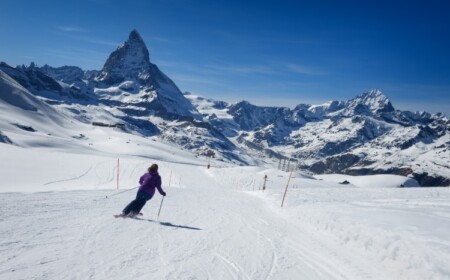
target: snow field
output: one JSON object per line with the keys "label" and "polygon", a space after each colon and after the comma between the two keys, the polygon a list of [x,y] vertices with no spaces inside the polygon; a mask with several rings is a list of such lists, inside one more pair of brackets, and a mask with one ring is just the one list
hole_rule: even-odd
{"label": "snow field", "polygon": [[[294,223],[302,226],[302,231],[308,232],[324,242],[328,242],[327,247],[337,246],[348,252],[353,256],[352,261],[362,258],[369,262],[379,271],[383,271],[389,279],[450,279],[450,270],[447,264],[450,258],[450,244],[447,237],[450,227],[450,205],[449,201],[450,193],[448,188],[368,188],[349,187],[340,189],[335,187],[328,187],[318,188],[303,181],[299,188],[289,189],[283,209],[279,208],[284,190],[269,188],[265,194],[257,193],[263,198],[269,201],[273,209]],[[375,272],[371,276],[377,279],[384,279]]]}
{"label": "snow field", "polygon": [[[408,182],[408,178],[397,176],[344,177],[352,184],[341,185],[342,175],[321,176],[316,178],[300,172],[293,173],[283,209],[280,204],[290,173],[261,167],[227,166],[221,162],[211,161],[212,169],[206,169],[206,160],[157,141],[139,142],[137,138],[123,139],[114,134],[103,141],[100,131],[87,136],[96,140],[90,150],[76,146],[66,152],[53,148],[26,149],[0,143],[2,158],[0,165],[2,172],[0,218],[0,279],[272,279],[449,279],[450,244],[447,237],[450,226],[450,192],[448,188],[395,188],[399,184]],[[162,198],[157,194],[143,209],[144,216],[139,219],[115,219],[111,216],[120,212],[135,196],[135,190],[119,193],[136,185],[139,178],[153,162],[158,162],[166,193],[159,222],[156,217]],[[120,158],[120,189],[116,191],[117,158]],[[268,177],[265,192],[260,191],[266,173]]]}

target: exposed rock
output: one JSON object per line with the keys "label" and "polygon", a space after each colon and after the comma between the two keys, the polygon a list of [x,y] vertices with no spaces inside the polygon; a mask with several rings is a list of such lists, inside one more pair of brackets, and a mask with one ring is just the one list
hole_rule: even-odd
{"label": "exposed rock", "polygon": [[336,156],[329,157],[324,161],[320,161],[315,163],[308,168],[312,172],[320,174],[328,173],[340,173],[357,163],[361,159],[357,156],[352,154],[344,154]]}
{"label": "exposed rock", "polygon": [[13,143],[8,136],[2,133],[2,131],[0,131],[0,143],[11,144]]}

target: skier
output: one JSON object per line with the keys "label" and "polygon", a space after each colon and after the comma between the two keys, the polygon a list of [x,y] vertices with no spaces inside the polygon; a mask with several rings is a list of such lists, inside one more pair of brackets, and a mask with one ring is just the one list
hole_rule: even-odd
{"label": "skier", "polygon": [[161,178],[157,171],[158,171],[158,164],[153,164],[148,168],[148,172],[141,176],[139,182],[140,186],[136,196],[136,199],[131,202],[125,207],[120,215],[115,215],[115,217],[134,217],[139,214],[141,210],[144,206],[148,200],[152,198],[155,192],[155,187],[161,195],[166,196],[166,194],[161,187]]}

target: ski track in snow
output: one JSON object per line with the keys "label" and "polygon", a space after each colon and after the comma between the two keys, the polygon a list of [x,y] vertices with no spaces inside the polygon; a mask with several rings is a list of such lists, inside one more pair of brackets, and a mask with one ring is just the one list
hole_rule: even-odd
{"label": "ski track in snow", "polygon": [[[143,279],[149,274],[161,279],[186,279],[190,275],[195,278],[222,279],[279,279],[280,272],[292,270],[297,274],[314,279],[348,279],[350,275],[343,275],[331,265],[323,264],[324,260],[313,253],[317,245],[311,249],[310,245],[315,244],[311,238],[305,235],[298,235],[303,241],[289,237],[279,229],[289,227],[287,223],[272,214],[261,200],[231,191],[233,204],[242,206],[249,198],[253,201],[240,212],[224,207],[228,202],[225,191],[220,191],[221,196],[226,197],[207,203],[209,195],[193,195],[188,191],[184,191],[167,198],[167,205],[163,205],[162,217],[179,221],[191,221],[183,227],[170,227],[143,219],[113,219],[112,214],[124,206],[134,193],[114,200],[103,199],[104,192],[97,191],[63,192],[27,194],[27,198],[21,201],[21,210],[2,218],[2,228],[9,228],[7,235],[23,236],[18,240],[2,244],[3,257],[9,256],[1,261],[2,267],[13,268],[1,271],[0,278],[7,279],[34,277],[44,277],[66,279],[122,279],[126,278]],[[159,200],[156,196],[146,207],[145,217],[157,212]],[[20,194],[2,194],[7,209],[23,195]],[[182,208],[176,208],[184,198],[189,200],[191,205],[201,205],[193,211],[187,211]],[[61,210],[62,202],[72,200],[77,206],[73,211],[66,206]],[[270,222],[253,219],[256,212],[261,212]],[[26,222],[14,230],[4,224],[20,222]],[[29,209],[39,205],[36,211],[26,213]],[[279,251],[286,255],[282,258],[278,257]],[[189,225],[201,230],[189,230]],[[60,263],[55,268],[51,265],[56,263]],[[184,238],[177,238],[181,235],[188,235]],[[14,261],[18,257],[20,261]]]}
{"label": "ski track in snow", "polygon": [[92,166],[90,166],[85,172],[80,175],[76,176],[72,178],[58,180],[54,181],[49,181],[51,182],[44,183],[44,187],[45,186],[57,183],[65,182],[69,181],[73,181],[81,178],[85,176],[92,170]]}
{"label": "ski track in snow", "polygon": [[[394,214],[399,217],[414,214],[418,221],[430,219],[449,223],[447,195],[441,196],[439,191],[430,190],[428,196],[434,198],[431,202],[397,198],[389,196],[409,190],[388,190],[381,192],[373,190],[316,188],[308,189],[291,188],[283,209],[278,206],[285,186],[272,177],[265,192],[252,191],[261,187],[263,175],[230,169],[207,170],[203,167],[192,167],[186,171],[186,166],[163,162],[161,174],[166,185],[171,173],[172,178],[183,175],[183,180],[190,182],[189,187],[176,186],[164,187],[168,195],[164,201],[159,222],[156,217],[162,198],[158,194],[143,208],[144,216],[134,219],[113,218],[113,214],[120,212],[135,196],[135,190],[105,199],[112,191],[103,190],[27,193],[0,193],[3,202],[0,208],[0,279],[298,279],[412,279],[413,272],[388,270],[379,263],[390,265],[400,253],[410,253],[409,236],[405,235],[405,239],[385,230],[380,251],[387,252],[382,260],[370,256],[372,246],[378,242],[372,234],[366,241],[364,232],[351,222],[341,224],[347,212],[374,213],[374,222],[380,213],[385,217]],[[118,168],[110,161],[100,161],[81,175],[69,180],[84,180],[87,173],[93,172],[94,181],[102,184],[102,178],[109,182],[114,180]],[[137,180],[147,162],[134,161],[121,167],[121,176]],[[424,261],[419,257],[404,265],[416,268]],[[369,255],[366,257],[352,245],[362,243]],[[432,241],[447,250],[450,244],[437,239]],[[422,206],[436,211],[421,212]],[[411,207],[399,209],[398,203]],[[434,274],[430,278],[441,279]],[[349,234],[352,229],[360,230]]]}

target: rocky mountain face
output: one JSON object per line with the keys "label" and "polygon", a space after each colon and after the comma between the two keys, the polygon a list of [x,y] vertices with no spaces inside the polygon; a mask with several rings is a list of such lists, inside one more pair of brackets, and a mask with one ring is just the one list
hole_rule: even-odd
{"label": "rocky mountain face", "polygon": [[[137,31],[133,30],[130,34],[128,40],[111,53],[100,72],[94,79],[100,92],[104,92],[108,93],[101,96],[102,100],[112,100],[115,98],[110,98],[111,87],[119,87],[121,91],[120,94],[128,94],[128,97],[135,97],[133,101],[135,106],[133,113],[155,114],[162,115],[167,118],[171,117],[176,119],[182,116],[194,119],[199,119],[198,113],[191,103],[186,100],[181,92],[171,79],[158,69],[158,67],[150,62],[148,50],[143,40]],[[131,110],[127,110],[128,115]]]}
{"label": "rocky mountain face", "polygon": [[[347,101],[331,101],[321,105],[300,104],[292,108],[256,106],[244,101],[233,104],[207,99],[189,94],[182,94],[174,82],[161,71],[150,60],[149,52],[142,38],[137,31],[133,30],[126,41],[113,51],[100,71],[85,71],[75,66],[53,67],[46,65],[39,67],[35,65],[12,67],[2,62],[0,69],[29,92],[61,111],[84,123],[120,127],[131,133],[138,133],[144,136],[157,136],[197,153],[248,164],[260,161],[280,166],[295,165],[315,173],[371,174],[388,173],[412,176],[423,185],[450,185],[450,123],[448,118],[441,114],[432,115],[424,112],[411,112],[396,110],[387,97],[377,90],[367,92]],[[4,134],[1,142],[7,142]]]}
{"label": "rocky mountain face", "polygon": [[377,90],[372,90],[347,101],[331,101],[322,105],[313,105],[299,104],[294,109],[275,107],[266,107],[256,106],[244,101],[234,104],[220,103],[222,107],[213,110],[218,102],[211,100],[207,102],[202,98],[191,96],[191,100],[202,113],[207,111],[208,119],[223,131],[240,146],[254,152],[256,156],[272,158],[286,166],[285,161],[295,162],[300,168],[316,173],[376,174],[387,173],[412,176],[425,186],[436,185],[450,185],[449,161],[450,157],[450,120],[442,114],[431,115],[424,112],[412,112],[396,110],[387,97]]}
{"label": "rocky mountain face", "polygon": [[126,80],[137,80],[144,84],[149,83],[149,85],[155,85],[157,79],[156,75],[161,75],[157,71],[152,71],[154,66],[150,63],[148,50],[143,40],[136,30],[133,30],[130,34],[128,40],[118,47],[115,51],[111,53],[100,73],[97,75],[96,80],[101,81],[109,85],[112,85],[120,83]]}

